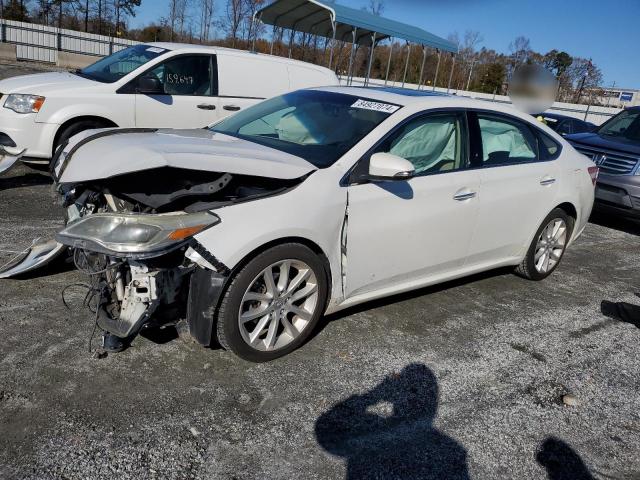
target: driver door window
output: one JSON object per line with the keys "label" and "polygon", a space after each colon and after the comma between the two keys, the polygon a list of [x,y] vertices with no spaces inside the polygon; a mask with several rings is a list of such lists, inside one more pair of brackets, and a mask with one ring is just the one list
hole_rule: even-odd
{"label": "driver door window", "polygon": [[183,55],[168,59],[145,73],[144,76],[156,77],[161,83],[163,93],[155,94],[136,93],[136,126],[140,127],[163,128],[203,128],[218,120],[219,110],[217,95],[217,78],[215,58],[209,55]]}
{"label": "driver door window", "polygon": [[164,62],[146,74],[156,76],[162,84],[166,95],[207,96],[213,95],[212,68],[211,56],[200,55],[198,56],[181,56],[170,59]]}
{"label": "driver door window", "polygon": [[444,113],[442,114],[430,114],[409,121],[380,145],[374,153],[383,152],[398,156],[410,161],[415,167],[416,175],[422,175],[459,170],[465,167],[464,154],[465,146],[462,140],[462,134],[463,116],[456,113]]}

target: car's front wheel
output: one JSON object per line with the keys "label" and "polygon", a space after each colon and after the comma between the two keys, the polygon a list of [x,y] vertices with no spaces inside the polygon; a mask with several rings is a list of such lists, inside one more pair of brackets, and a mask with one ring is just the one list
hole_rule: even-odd
{"label": "car's front wheel", "polygon": [[287,354],[299,347],[309,337],[324,311],[328,293],[327,276],[322,262],[316,253],[304,245],[291,243],[276,246],[261,253],[251,260],[234,276],[221,301],[217,317],[217,335],[220,345],[246,360],[256,362],[269,361]]}
{"label": "car's front wheel", "polygon": [[558,266],[564,254],[566,247],[571,235],[574,224],[574,220],[562,209],[556,208],[545,218],[535,235],[525,257],[520,265],[516,266],[516,273],[526,278],[533,280],[542,280],[551,274]]}

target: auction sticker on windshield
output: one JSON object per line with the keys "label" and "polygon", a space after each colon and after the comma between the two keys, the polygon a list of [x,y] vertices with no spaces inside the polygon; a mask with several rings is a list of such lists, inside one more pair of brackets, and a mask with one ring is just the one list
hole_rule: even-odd
{"label": "auction sticker on windshield", "polygon": [[393,113],[399,109],[400,107],[396,105],[382,103],[376,102],[360,99],[359,99],[350,107],[378,111],[380,112]]}

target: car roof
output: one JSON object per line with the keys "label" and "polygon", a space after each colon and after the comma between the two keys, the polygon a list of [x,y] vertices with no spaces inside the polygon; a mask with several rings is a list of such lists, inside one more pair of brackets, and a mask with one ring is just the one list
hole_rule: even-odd
{"label": "car roof", "polygon": [[331,70],[321,66],[310,63],[278,56],[224,47],[171,42],[149,42],[143,44],[151,46],[157,47],[172,51],[202,52],[211,53],[217,53],[224,52],[235,55],[242,56],[257,56],[285,63],[295,64],[309,68],[331,72]]}
{"label": "car roof", "polygon": [[437,93],[426,90],[418,90],[382,87],[337,86],[335,87],[318,87],[310,89],[363,97],[369,100],[373,100],[402,106],[417,105],[423,109],[436,108],[459,108],[488,110],[507,114],[519,117],[531,123],[535,122],[534,118],[518,110],[509,104],[498,103],[487,100],[475,99],[467,97]]}

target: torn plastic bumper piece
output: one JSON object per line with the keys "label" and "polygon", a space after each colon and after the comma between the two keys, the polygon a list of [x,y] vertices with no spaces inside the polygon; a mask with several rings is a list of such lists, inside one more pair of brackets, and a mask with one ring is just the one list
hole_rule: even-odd
{"label": "torn plastic bumper piece", "polygon": [[30,247],[4,266],[0,267],[0,279],[4,279],[23,274],[44,266],[51,262],[66,251],[67,247],[53,240],[43,241],[35,239]]}
{"label": "torn plastic bumper piece", "polygon": [[20,150],[14,149],[16,148],[11,148],[0,145],[0,174],[7,172],[13,167],[15,166],[18,161],[23,156],[27,149]]}
{"label": "torn plastic bumper piece", "polygon": [[189,295],[187,307],[187,322],[191,336],[204,346],[210,346],[212,342],[213,338],[214,314],[227,281],[228,275],[201,268],[196,268],[191,277],[190,282]]}

